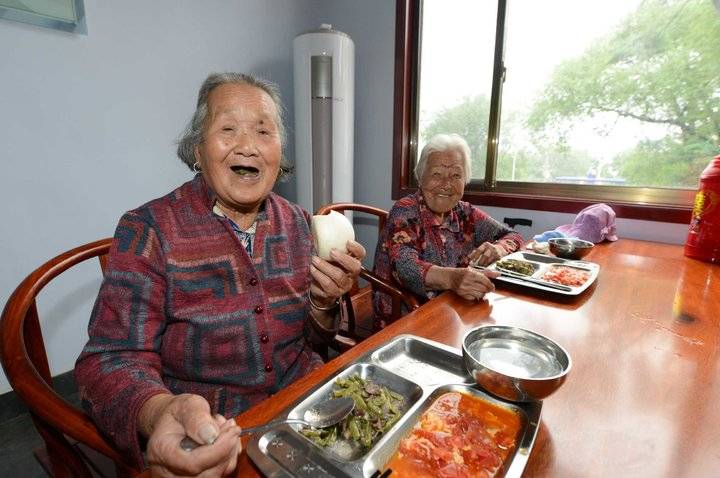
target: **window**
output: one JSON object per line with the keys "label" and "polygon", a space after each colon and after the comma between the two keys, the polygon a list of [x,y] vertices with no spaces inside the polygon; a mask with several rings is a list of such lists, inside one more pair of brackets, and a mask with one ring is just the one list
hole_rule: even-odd
{"label": "window", "polygon": [[609,202],[620,216],[674,222],[688,222],[699,174],[718,151],[720,124],[720,18],[711,0],[607,0],[600,2],[503,0],[479,2],[475,0],[398,0],[396,43],[395,166],[393,196],[397,198],[416,186],[411,172],[420,149],[431,136],[440,132],[457,132],[467,139],[473,155],[473,181],[467,188],[469,199],[483,204],[545,210],[575,212],[591,202]]}

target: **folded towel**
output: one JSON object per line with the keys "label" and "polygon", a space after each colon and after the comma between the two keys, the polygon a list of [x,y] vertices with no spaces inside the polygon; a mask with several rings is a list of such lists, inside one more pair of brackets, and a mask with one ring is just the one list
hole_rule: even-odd
{"label": "folded towel", "polygon": [[616,241],[618,238],[616,231],[616,213],[611,207],[603,203],[598,203],[585,208],[577,215],[572,224],[563,225],[556,228],[557,231],[567,234],[570,237],[574,237],[595,243],[599,243],[605,240],[612,241]]}

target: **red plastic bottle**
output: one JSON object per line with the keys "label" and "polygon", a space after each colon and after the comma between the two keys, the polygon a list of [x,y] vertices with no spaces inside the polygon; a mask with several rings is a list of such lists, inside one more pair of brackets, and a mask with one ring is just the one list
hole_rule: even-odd
{"label": "red plastic bottle", "polygon": [[700,176],[699,189],[695,199],[689,231],[684,252],[686,256],[705,261],[716,263],[720,262],[720,155],[713,159]]}

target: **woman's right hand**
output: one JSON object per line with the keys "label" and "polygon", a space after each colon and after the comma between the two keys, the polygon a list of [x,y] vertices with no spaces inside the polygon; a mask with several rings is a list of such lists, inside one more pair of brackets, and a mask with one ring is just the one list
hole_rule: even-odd
{"label": "woman's right hand", "polygon": [[501,275],[495,271],[480,271],[471,267],[455,268],[450,270],[450,289],[454,291],[460,296],[469,300],[481,300],[487,292],[491,292],[495,290],[495,286],[490,279]]}
{"label": "woman's right hand", "polygon": [[[180,395],[157,395],[148,400],[143,406],[138,419],[140,431],[149,436],[147,447],[147,458],[152,476],[167,477],[183,476],[218,477],[226,475],[234,470],[237,464],[237,457],[242,449],[239,437],[240,429],[233,420],[227,420],[220,415],[212,416],[208,402],[198,395],[184,394]],[[199,446],[191,451],[184,451],[179,444],[186,435],[204,446]]]}

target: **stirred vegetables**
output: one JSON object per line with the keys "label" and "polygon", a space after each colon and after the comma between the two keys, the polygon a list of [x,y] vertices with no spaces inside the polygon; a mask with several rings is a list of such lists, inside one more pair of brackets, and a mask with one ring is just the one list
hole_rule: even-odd
{"label": "stirred vegetables", "polygon": [[351,397],[355,403],[355,407],[353,411],[345,420],[333,426],[319,429],[306,427],[299,431],[312,440],[317,444],[324,447],[332,445],[339,437],[357,442],[364,448],[369,448],[402,417],[403,397],[384,386],[379,385],[370,380],[366,380],[355,374],[345,379],[340,378],[334,383],[339,387],[333,390],[333,397]]}

